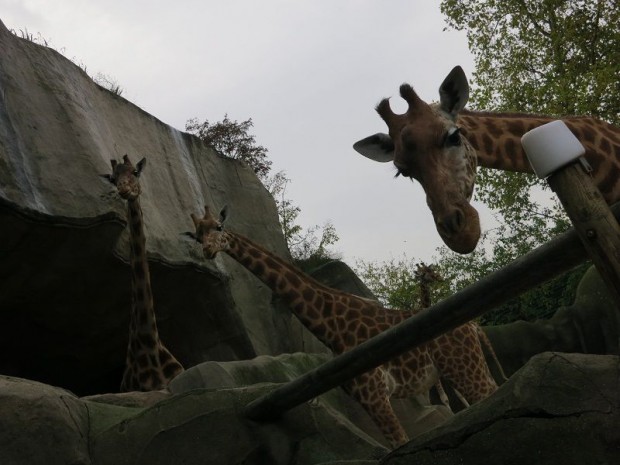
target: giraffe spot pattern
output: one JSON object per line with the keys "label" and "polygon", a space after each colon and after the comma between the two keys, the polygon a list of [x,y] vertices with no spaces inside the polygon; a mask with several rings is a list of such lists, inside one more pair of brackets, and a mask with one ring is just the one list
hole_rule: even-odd
{"label": "giraffe spot pattern", "polygon": [[492,138],[487,133],[483,133],[485,134],[482,134],[482,146],[485,151],[489,153],[493,153],[494,149],[494,143]]}
{"label": "giraffe spot pattern", "polygon": [[[237,242],[235,253],[228,253],[257,275],[261,273],[274,276],[268,278],[271,289],[278,295],[284,298],[302,322],[307,327],[336,353],[342,353],[407,318],[411,313],[389,312],[378,304],[339,292],[332,292],[317,286],[298,271],[268,257],[261,251],[262,255],[254,257],[261,263],[260,267],[252,269],[247,263],[257,264],[246,252],[242,239]],[[457,341],[457,350],[440,350],[448,354],[435,354],[432,358],[430,346],[438,348],[438,343],[410,351],[405,355],[387,363],[381,370],[376,369],[346,384],[347,392],[359,399],[388,436],[401,440],[405,435],[389,404],[389,396],[396,392],[421,393],[435,382],[437,374],[444,367],[448,376],[454,377],[458,374],[455,367],[470,367],[471,371],[479,372],[478,367],[471,365],[473,358],[469,357],[466,361],[460,360],[467,337],[458,337],[459,331],[450,336]],[[171,367],[168,374],[172,376],[175,364],[172,359],[166,368]],[[467,383],[471,384],[478,381],[469,379]],[[453,372],[449,371],[451,363]]]}
{"label": "giraffe spot pattern", "polygon": [[174,376],[179,373],[180,365],[171,363],[169,364],[164,366],[163,370],[163,374],[167,379],[171,379]]}

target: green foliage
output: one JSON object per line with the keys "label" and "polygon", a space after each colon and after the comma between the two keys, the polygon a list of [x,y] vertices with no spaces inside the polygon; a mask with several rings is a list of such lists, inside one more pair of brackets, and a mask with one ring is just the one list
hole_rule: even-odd
{"label": "green foliage", "polygon": [[186,122],[186,130],[197,136],[224,156],[234,159],[242,160],[250,166],[261,180],[265,179],[270,171],[272,162],[266,158],[268,150],[264,147],[256,144],[255,136],[248,132],[254,126],[251,118],[241,122],[230,120],[227,113],[222,121],[211,123],[206,119],[200,123],[195,117]]}
{"label": "green foliage", "polygon": [[620,120],[620,81],[618,77],[620,62],[620,3],[616,0],[443,0],[440,7],[450,28],[467,31],[469,47],[475,58],[476,68],[474,75],[475,88],[472,94],[472,103],[477,107],[486,109],[545,113],[550,115],[589,114],[617,124]]}
{"label": "green foliage", "polygon": [[329,221],[322,226],[316,225],[305,229],[297,222],[301,210],[286,194],[286,188],[290,181],[282,170],[272,176],[268,176],[272,162],[267,159],[267,148],[257,145],[255,136],[249,133],[253,125],[251,118],[241,122],[230,120],[226,114],[222,121],[211,123],[207,120],[201,123],[195,117],[186,122],[186,130],[194,134],[224,156],[246,162],[254,171],[274,199],[284,237],[293,260],[308,267],[333,259],[334,255],[328,248],[339,240],[335,228]]}
{"label": "green foliage", "polygon": [[[590,264],[586,262],[571,271],[555,278],[505,303],[481,316],[479,320],[481,324],[504,324],[519,320],[529,321],[551,317],[559,307],[570,305],[574,301],[577,285]],[[475,252],[465,256],[454,253],[446,247],[441,248],[438,263],[444,277],[444,282],[448,289],[443,289],[444,294],[452,294],[462,289],[499,269],[512,261],[512,254],[515,250],[512,246],[510,237],[501,238],[501,244],[492,249],[491,254],[488,250],[490,232],[486,232],[481,241],[483,246],[477,248]],[[516,249],[527,253],[531,247],[525,245]]]}
{"label": "green foliage", "polygon": [[[617,0],[442,0],[441,7],[449,27],[466,31],[470,50],[474,56],[476,67],[473,78],[470,106],[478,109],[540,113],[556,116],[569,115],[592,115],[616,124],[620,123],[620,6]],[[499,224],[497,228],[484,234],[476,252],[468,256],[457,255],[445,248],[440,249],[439,263],[447,280],[451,280],[453,292],[501,267],[567,229],[570,224],[557,200],[548,191],[545,183],[530,175],[489,170],[479,169],[475,198],[491,207]],[[485,316],[487,322],[499,323],[520,319],[533,319],[547,316],[560,305],[568,304],[574,297],[574,289],[585,268],[581,267],[529,292]]]}
{"label": "green foliage", "polygon": [[[415,261],[404,256],[400,260],[393,259],[382,262],[368,262],[361,260],[356,263],[355,268],[356,273],[379,300],[382,304],[389,308],[402,309],[413,309],[420,308],[420,283],[416,276],[416,269],[418,265]],[[436,302],[446,295],[450,289],[447,283],[444,281],[435,283],[430,289],[432,302]]]}
{"label": "green foliage", "polygon": [[316,225],[305,229],[297,222],[301,209],[286,196],[286,188],[290,181],[281,170],[273,176],[265,180],[265,185],[275,201],[282,230],[292,258],[305,269],[312,269],[334,258],[334,254],[329,250],[329,246],[335,244],[339,239],[333,224],[328,221],[322,226]]}

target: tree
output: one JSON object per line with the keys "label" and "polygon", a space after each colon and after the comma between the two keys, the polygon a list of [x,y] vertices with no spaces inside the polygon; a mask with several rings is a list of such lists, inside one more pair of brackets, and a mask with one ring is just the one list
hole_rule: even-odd
{"label": "tree", "polygon": [[261,180],[265,179],[270,171],[272,162],[266,158],[268,150],[264,147],[256,144],[255,136],[250,134],[249,130],[254,126],[251,118],[241,122],[230,120],[225,113],[224,120],[212,123],[206,119],[201,124],[195,117],[186,122],[186,130],[197,136],[221,154],[229,158],[242,160],[250,166]]}
{"label": "tree", "polygon": [[291,255],[294,260],[305,269],[313,268],[324,262],[332,259],[335,255],[327,248],[340,240],[332,223],[328,221],[322,226],[317,225],[304,229],[298,222],[298,216],[302,210],[297,206],[286,196],[286,188],[290,181],[282,170],[265,181],[265,185],[275,201],[283,233]]}
{"label": "tree", "polygon": [[[419,280],[416,273],[419,264],[405,255],[400,260],[392,259],[381,262],[368,262],[361,260],[356,263],[355,271],[381,303],[387,307],[404,310],[421,308],[420,301],[421,292]],[[443,281],[434,283],[430,290],[432,301],[436,302],[447,295],[451,288]],[[439,274],[443,274],[440,270]]]}
{"label": "tree", "polygon": [[327,248],[339,240],[335,228],[329,221],[322,226],[316,225],[305,229],[297,222],[301,209],[286,196],[286,187],[290,181],[282,170],[273,176],[269,176],[272,162],[266,158],[268,151],[264,146],[257,145],[255,136],[248,132],[253,126],[251,118],[241,122],[231,121],[226,114],[222,121],[211,123],[207,120],[201,123],[195,117],[186,122],[186,130],[198,137],[225,157],[242,160],[252,168],[274,199],[283,233],[291,256],[299,265],[310,268],[330,259],[335,255]]}
{"label": "tree", "polygon": [[[476,63],[470,107],[489,110],[541,113],[557,116],[572,114],[590,114],[616,124],[620,122],[620,38],[618,31],[620,12],[618,0],[442,0],[441,7],[449,27],[467,32],[468,42]],[[442,248],[439,261],[446,275],[452,268],[459,277],[454,290],[504,265],[566,229],[570,224],[555,197],[536,201],[532,194],[547,190],[546,185],[530,175],[479,169],[476,198],[493,208],[500,226],[483,237],[478,252],[468,257],[457,257]],[[582,266],[577,272],[557,279],[540,289],[525,295],[496,312],[500,316],[521,317],[530,313],[532,301],[542,316],[573,297],[561,287],[574,281],[584,271]]]}
{"label": "tree", "polygon": [[618,77],[620,62],[620,3],[616,0],[442,0],[441,7],[449,27],[467,31],[469,47],[475,57],[476,69],[474,76],[475,87],[472,94],[472,103],[479,108],[540,113],[552,115],[590,114],[617,124],[620,120],[620,81]]}

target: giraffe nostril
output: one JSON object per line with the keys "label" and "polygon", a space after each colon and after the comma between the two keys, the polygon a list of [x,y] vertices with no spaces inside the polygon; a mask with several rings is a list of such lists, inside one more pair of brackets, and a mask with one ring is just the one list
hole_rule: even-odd
{"label": "giraffe nostril", "polygon": [[460,232],[465,222],[465,216],[461,210],[455,210],[442,217],[437,223],[437,229],[442,235],[450,237]]}

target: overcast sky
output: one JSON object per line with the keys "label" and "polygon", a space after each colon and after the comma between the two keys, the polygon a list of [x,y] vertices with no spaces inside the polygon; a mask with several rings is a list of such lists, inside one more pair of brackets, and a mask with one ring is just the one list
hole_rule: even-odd
{"label": "overcast sky", "polygon": [[300,223],[306,226],[332,221],[341,240],[334,247],[350,265],[357,260],[384,260],[403,258],[429,261],[441,244],[419,185],[404,178],[394,179],[393,165],[375,163],[357,154],[351,147],[356,140],[387,129],[373,108],[382,97],[393,96],[392,107],[399,112],[407,108],[398,95],[399,84],[409,81],[424,100],[438,99],[437,89],[445,76],[458,63],[470,77],[474,63],[463,32],[446,31],[438,0],[262,0],[180,1],[143,0],[0,0],[1,19],[9,29],[24,30],[42,37],[69,58],[84,65],[91,76],[99,72],[114,78],[123,90],[123,96],[162,121],[182,131],[190,117],[220,121],[226,113],[238,122],[252,117],[257,142],[268,148],[273,172],[284,170],[289,179],[288,196],[301,208]]}

